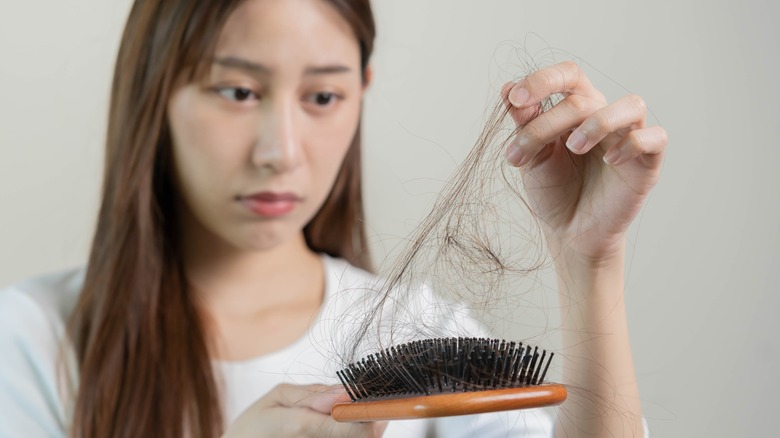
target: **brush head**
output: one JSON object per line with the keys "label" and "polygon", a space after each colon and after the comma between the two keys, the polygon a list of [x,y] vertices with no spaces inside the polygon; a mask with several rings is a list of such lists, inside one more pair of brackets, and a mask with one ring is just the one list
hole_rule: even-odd
{"label": "brush head", "polygon": [[544,382],[553,354],[519,342],[508,342],[504,340],[476,338],[437,338],[416,341],[391,347],[349,365],[337,374],[353,402],[377,400],[412,396],[525,387],[539,385]]}

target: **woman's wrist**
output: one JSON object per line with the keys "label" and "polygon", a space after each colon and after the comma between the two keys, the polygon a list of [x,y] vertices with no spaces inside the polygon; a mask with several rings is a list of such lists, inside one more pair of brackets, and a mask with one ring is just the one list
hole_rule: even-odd
{"label": "woman's wrist", "polygon": [[593,311],[600,313],[597,309],[602,308],[612,308],[617,300],[622,300],[624,291],[625,241],[623,240],[608,252],[602,252],[598,258],[570,247],[565,247],[555,252],[551,252],[558,282],[558,287],[561,300],[575,299],[582,307],[590,309],[589,314]]}
{"label": "woman's wrist", "polygon": [[578,277],[582,275],[594,275],[604,271],[611,271],[623,266],[625,262],[625,254],[626,240],[624,235],[618,236],[611,239],[604,239],[600,248],[592,249],[583,249],[574,244],[563,242],[572,242],[559,239],[550,238],[548,233],[546,241],[549,253],[553,260],[556,273],[567,273]]}

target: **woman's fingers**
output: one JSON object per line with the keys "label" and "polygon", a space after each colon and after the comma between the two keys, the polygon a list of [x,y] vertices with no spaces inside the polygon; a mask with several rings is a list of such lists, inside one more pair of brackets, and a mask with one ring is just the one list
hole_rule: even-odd
{"label": "woman's fingers", "polygon": [[278,408],[277,414],[281,421],[279,425],[279,432],[272,435],[280,437],[310,437],[347,438],[378,438],[382,436],[387,426],[387,422],[342,423],[336,421],[329,415],[325,415],[306,408]]}
{"label": "woman's fingers", "polygon": [[273,394],[279,407],[287,408],[286,413],[293,416],[297,424],[295,428],[298,435],[317,437],[324,436],[335,438],[345,438],[349,437],[360,438],[377,438],[382,436],[387,426],[387,422],[354,423],[338,423],[329,416],[334,403],[347,402],[351,400],[342,386],[280,384],[268,394]]}
{"label": "woman's fingers", "polygon": [[[600,100],[572,94],[547,112],[528,123],[521,131],[506,152],[507,160],[515,166],[521,166],[529,162],[548,144],[571,130],[566,140],[566,145],[574,154],[585,154],[601,142],[608,150],[603,160],[608,164],[619,165],[642,154],[658,154],[666,144],[666,134],[662,128],[644,129],[647,111],[645,101],[639,95],[628,95],[613,103],[605,106]],[[610,134],[616,134],[615,139],[603,142]]]}
{"label": "woman's fingers", "polygon": [[653,126],[648,128],[636,129],[631,131],[616,144],[605,153],[603,160],[608,164],[614,166],[618,166],[631,160],[641,156],[647,168],[659,168],[664,151],[668,142],[668,137],[666,132],[661,126]]}
{"label": "woman's fingers", "polygon": [[224,437],[229,438],[260,437],[270,436],[277,437],[295,436],[300,437],[314,437],[327,436],[333,438],[362,438],[381,437],[386,427],[386,423],[337,423],[329,414],[334,403],[350,401],[343,388],[337,386],[280,384],[276,386],[268,393],[244,411],[228,429]]}
{"label": "woman's fingers", "polygon": [[342,387],[321,385],[303,385],[281,384],[274,387],[268,394],[256,402],[265,407],[273,407],[278,406],[292,408],[307,408],[325,414],[330,414],[331,407],[336,403],[350,400],[348,396]]}
{"label": "woman's fingers", "polygon": [[577,64],[571,61],[567,61],[557,65],[539,70],[527,76],[515,84],[508,94],[508,99],[512,105],[519,108],[532,107],[538,104],[548,97],[555,94],[562,94],[566,96],[575,94],[605,101],[604,96],[593,86]]}
{"label": "woman's fingers", "polygon": [[318,425],[310,432],[312,437],[347,438],[379,438],[383,435],[388,423],[387,422],[341,423],[337,422],[328,416],[326,421]]}
{"label": "woman's fingers", "polygon": [[522,128],[541,113],[540,105],[519,108],[512,104],[509,99],[509,94],[515,84],[514,82],[509,82],[502,87],[501,94],[502,101],[508,110],[516,125],[518,127]]}
{"label": "woman's fingers", "polygon": [[516,138],[506,151],[506,156],[509,163],[515,166],[521,166],[527,163],[541,151],[546,145],[555,140],[563,134],[577,127],[591,115],[604,105],[600,100],[578,95],[570,95],[548,111],[528,123],[521,129]]}
{"label": "woman's fingers", "polygon": [[639,95],[628,95],[613,103],[602,108],[588,116],[581,125],[570,134],[565,145],[575,154],[582,154],[586,153],[610,134],[616,132],[624,134],[630,130],[644,128],[647,108],[644,101]]}

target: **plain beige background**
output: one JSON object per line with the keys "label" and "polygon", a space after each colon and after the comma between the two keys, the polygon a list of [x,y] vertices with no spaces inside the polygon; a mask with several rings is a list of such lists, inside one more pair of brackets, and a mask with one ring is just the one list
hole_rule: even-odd
{"label": "plain beige background", "polygon": [[[525,47],[542,62],[578,58],[597,86],[613,99],[628,91],[640,94],[672,138],[662,179],[632,232],[631,264],[627,280],[627,300],[635,355],[645,411],[655,437],[693,437],[776,436],[780,359],[778,312],[780,285],[780,168],[778,58],[778,3],[771,1],[656,1],[652,2],[560,1],[374,0],[379,34],[375,59],[376,79],[366,103],[365,167],[369,225],[377,257],[392,249],[425,213],[443,182],[475,141],[488,105],[503,80],[524,72],[511,49]],[[32,275],[84,264],[94,222],[101,174],[102,141],[113,58],[130,0],[0,1],[0,287]]]}

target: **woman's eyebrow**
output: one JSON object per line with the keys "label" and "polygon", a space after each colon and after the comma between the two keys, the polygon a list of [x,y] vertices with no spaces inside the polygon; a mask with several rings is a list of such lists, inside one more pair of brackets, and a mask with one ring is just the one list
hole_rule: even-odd
{"label": "woman's eyebrow", "polygon": [[335,74],[342,73],[347,73],[352,71],[352,69],[346,66],[342,65],[334,64],[336,65],[327,65],[319,66],[307,67],[304,72],[305,75]]}
{"label": "woman's eyebrow", "polygon": [[[215,58],[213,63],[222,67],[238,69],[246,72],[252,74],[271,75],[274,70],[262,64],[237,57],[232,56]],[[347,73],[352,71],[352,68],[339,64],[333,64],[331,65],[324,65],[307,67],[304,71],[304,75],[313,75],[332,74]]]}
{"label": "woman's eyebrow", "polygon": [[271,69],[261,64],[253,62],[237,57],[228,56],[228,57],[215,58],[213,64],[228,68],[239,69],[251,74],[256,74],[271,75]]}

